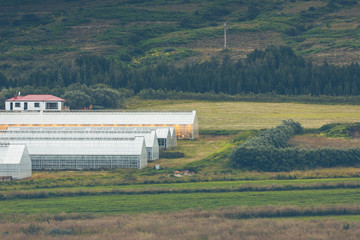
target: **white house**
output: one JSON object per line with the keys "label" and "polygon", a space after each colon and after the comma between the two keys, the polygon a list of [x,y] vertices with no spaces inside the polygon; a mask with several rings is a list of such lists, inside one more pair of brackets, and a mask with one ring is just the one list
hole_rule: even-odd
{"label": "white house", "polygon": [[5,109],[8,111],[21,111],[25,110],[36,111],[61,111],[64,106],[64,104],[66,100],[60,98],[52,95],[33,95],[19,96],[15,95],[14,97],[6,100],[5,105]]}
{"label": "white house", "polygon": [[4,143],[0,143],[0,177],[11,177],[14,179],[20,179],[30,177],[32,176],[32,163],[28,153],[27,148],[24,144],[19,145],[17,144],[13,145]]}

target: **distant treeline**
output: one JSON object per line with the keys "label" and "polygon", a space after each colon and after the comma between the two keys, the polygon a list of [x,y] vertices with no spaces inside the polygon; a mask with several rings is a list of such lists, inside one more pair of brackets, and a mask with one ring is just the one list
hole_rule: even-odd
{"label": "distant treeline", "polygon": [[288,146],[288,139],[294,135],[301,132],[302,128],[300,124],[291,120],[287,121],[283,121],[283,124],[275,128],[273,128],[264,132],[259,136],[248,140],[233,151],[230,157],[230,161],[233,167],[264,171],[288,171],[298,169],[310,169],[318,167],[352,166],[360,164],[360,149],[340,149],[328,148],[306,149],[291,147]]}
{"label": "distant treeline", "polygon": [[29,86],[34,88],[47,87],[51,89],[65,87],[74,84],[84,84],[88,86],[99,84],[105,84],[115,89],[125,88],[130,89],[137,93],[144,89],[165,90],[170,90],[199,93],[209,92],[231,94],[265,94],[294,95],[308,95],[317,96],[321,95],[338,96],[354,96],[360,94],[360,67],[357,62],[346,66],[335,66],[325,62],[320,66],[314,66],[311,62],[295,54],[290,47],[279,47],[271,46],[264,50],[256,50],[248,55],[246,59],[234,61],[225,53],[222,59],[213,58],[206,62],[177,66],[171,62],[163,62],[143,67],[128,66],[113,60],[106,59],[102,56],[88,55],[81,56],[72,61],[60,63],[56,66],[43,66],[33,70],[28,76],[17,79],[8,79],[4,74],[0,74],[0,88],[10,88]]}

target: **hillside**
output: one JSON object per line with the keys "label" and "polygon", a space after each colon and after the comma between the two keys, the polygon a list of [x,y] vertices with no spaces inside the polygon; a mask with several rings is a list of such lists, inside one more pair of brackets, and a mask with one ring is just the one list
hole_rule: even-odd
{"label": "hillside", "polygon": [[232,59],[244,58],[251,51],[258,48],[263,49],[270,45],[288,45],[298,54],[319,63],[325,61],[338,65],[348,64],[358,60],[360,43],[358,39],[360,30],[360,4],[353,0],[333,0],[311,1],[287,0],[259,0],[255,1],[245,0],[210,0],[206,1],[192,0],[106,0],[102,1],[86,0],[2,0],[0,4],[0,70],[8,79],[20,78],[29,74],[34,68],[46,69],[50,66],[56,66],[59,62],[70,61],[83,54],[94,54],[135,67],[164,60],[176,64],[203,62],[211,57],[223,54],[223,25],[226,20],[228,27],[228,51]]}

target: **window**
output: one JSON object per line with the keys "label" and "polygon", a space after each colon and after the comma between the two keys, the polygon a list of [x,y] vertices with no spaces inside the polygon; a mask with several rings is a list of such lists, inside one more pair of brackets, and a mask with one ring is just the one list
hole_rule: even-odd
{"label": "window", "polygon": [[46,103],[46,109],[58,109],[58,103]]}
{"label": "window", "polygon": [[39,108],[40,107],[40,103],[34,103],[34,108]]}
{"label": "window", "polygon": [[15,107],[20,107],[20,103],[15,103]]}

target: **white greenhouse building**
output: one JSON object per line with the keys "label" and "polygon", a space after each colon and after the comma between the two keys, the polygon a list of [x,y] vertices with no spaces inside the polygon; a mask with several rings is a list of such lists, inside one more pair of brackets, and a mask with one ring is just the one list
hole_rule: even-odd
{"label": "white greenhouse building", "polygon": [[139,129],[144,129],[151,130],[155,130],[158,138],[159,140],[159,144],[160,148],[166,148],[164,149],[171,148],[177,146],[177,137],[176,132],[174,127],[143,127],[141,128],[136,128]]}
{"label": "white greenhouse building", "polygon": [[111,139],[111,140],[115,138],[120,139],[125,138],[144,137],[145,139],[146,148],[148,161],[153,161],[159,159],[159,146],[157,136],[155,130],[146,129],[142,129],[105,127],[10,127],[5,131],[0,131],[0,139],[13,139],[36,138],[57,139],[72,138],[76,138],[80,139],[82,138],[105,139]]}
{"label": "white greenhouse building", "polygon": [[32,127],[36,126],[38,127],[45,126],[52,127],[56,126],[81,127],[156,127],[172,127],[174,128],[179,139],[192,139],[198,137],[199,133],[199,126],[196,111],[191,111],[62,111],[58,112],[44,111],[0,111],[0,129],[6,129],[10,127],[27,126]]}
{"label": "white greenhouse building", "polygon": [[32,176],[32,165],[26,145],[16,145],[5,143],[0,143],[0,177],[10,177],[13,179],[20,179],[27,178]]}
{"label": "white greenhouse building", "polygon": [[12,144],[26,144],[31,160],[33,170],[50,169],[91,169],[114,168],[136,168],[140,169],[147,166],[147,155],[144,137],[124,138],[108,138],[104,139],[83,137],[81,138],[68,137],[58,138],[37,138],[33,137],[25,138],[7,137],[1,136],[2,140],[6,140]]}

